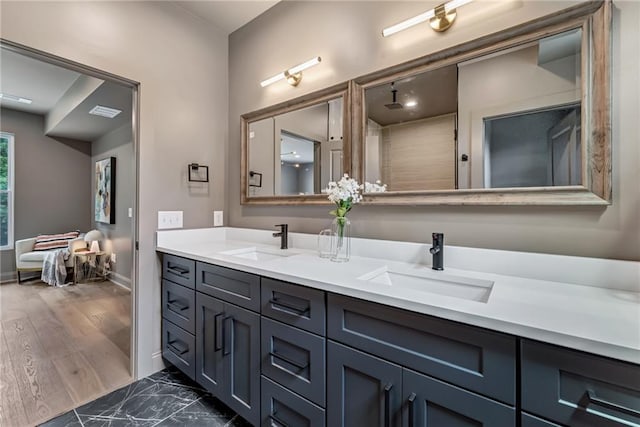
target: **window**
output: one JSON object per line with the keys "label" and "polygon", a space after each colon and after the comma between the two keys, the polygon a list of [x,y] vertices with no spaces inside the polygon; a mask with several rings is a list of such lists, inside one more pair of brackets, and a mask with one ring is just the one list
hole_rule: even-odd
{"label": "window", "polygon": [[13,249],[13,215],[14,183],[14,135],[0,131],[0,250]]}

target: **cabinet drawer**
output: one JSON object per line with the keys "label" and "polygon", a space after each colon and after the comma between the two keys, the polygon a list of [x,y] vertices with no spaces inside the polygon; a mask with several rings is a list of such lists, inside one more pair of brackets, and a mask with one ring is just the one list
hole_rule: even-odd
{"label": "cabinet drawer", "polygon": [[163,357],[191,378],[195,380],[195,341],[194,336],[181,329],[165,319],[162,320],[162,351]]}
{"label": "cabinet drawer", "polygon": [[640,425],[640,366],[592,355],[547,344],[522,340],[522,409],[559,423],[574,426],[591,426],[595,427]]}
{"label": "cabinet drawer", "polygon": [[403,396],[405,400],[403,407],[403,425],[416,426],[443,427],[514,427],[516,424],[514,408],[460,388],[403,368]]}
{"label": "cabinet drawer", "polygon": [[324,427],[326,424],[324,410],[268,379],[263,376],[261,384],[262,388],[262,404],[261,411],[262,415],[261,426],[266,427],[303,427]]}
{"label": "cabinet drawer", "polygon": [[196,266],[197,272],[196,289],[201,292],[220,299],[254,311],[259,312],[260,308],[260,277],[256,275],[219,266],[198,262]]}
{"label": "cabinet drawer", "polygon": [[318,290],[312,289],[267,278],[262,278],[261,287],[262,314],[277,320],[320,335],[325,335],[325,292]]}
{"label": "cabinet drawer", "polygon": [[521,426],[524,427],[562,427],[561,425],[550,422],[531,415],[526,413],[521,413]]}
{"label": "cabinet drawer", "polygon": [[163,278],[190,288],[194,288],[195,280],[195,261],[180,257],[168,254],[163,254],[163,270],[162,274]]}
{"label": "cabinet drawer", "polygon": [[515,365],[516,342],[514,337],[423,315],[343,296],[328,294],[328,337],[439,379],[488,396],[509,404],[515,404]]}
{"label": "cabinet drawer", "polygon": [[195,291],[167,280],[162,280],[162,313],[163,317],[191,334],[195,334]]}
{"label": "cabinet drawer", "polygon": [[323,407],[325,406],[325,339],[318,336],[272,320],[263,317],[261,321],[262,330],[261,334],[262,374],[267,376],[289,389]]}

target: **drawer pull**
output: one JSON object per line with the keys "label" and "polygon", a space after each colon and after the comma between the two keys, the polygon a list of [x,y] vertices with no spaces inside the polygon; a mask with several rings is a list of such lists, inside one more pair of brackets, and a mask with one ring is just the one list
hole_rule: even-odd
{"label": "drawer pull", "polygon": [[175,300],[171,300],[167,301],[168,308],[175,312],[179,311],[183,311],[189,308],[189,305],[183,303],[179,300],[177,299],[173,299]]}
{"label": "drawer pull", "polygon": [[277,414],[273,413],[275,414],[270,414],[269,417],[271,420],[271,426],[274,427],[289,427],[289,425],[281,420],[275,416]]}
{"label": "drawer pull", "polygon": [[593,404],[598,406],[623,413],[631,416],[640,418],[640,412],[630,408],[598,398],[593,390],[587,390],[585,393],[589,404]]}
{"label": "drawer pull", "polygon": [[295,361],[279,353],[275,352],[269,352],[269,356],[270,355],[275,358],[279,359],[288,363],[296,367],[300,370],[302,370],[306,369],[309,365],[308,363],[304,365],[302,365]]}
{"label": "drawer pull", "polygon": [[275,305],[283,307],[293,311],[297,314],[301,316],[303,316],[309,313],[310,309],[310,307],[303,308],[287,303],[275,298],[274,298],[269,301],[272,305]]}
{"label": "drawer pull", "polygon": [[392,423],[391,396],[391,391],[393,387],[393,383],[388,383],[384,388],[384,412],[385,410],[384,418],[385,416],[384,423],[384,427],[390,427]]}
{"label": "drawer pull", "polygon": [[186,354],[184,353],[188,352],[188,348],[187,346],[182,344],[179,340],[168,341],[168,347],[175,353],[179,355]]}
{"label": "drawer pull", "polygon": [[183,276],[189,273],[189,269],[187,268],[182,267],[178,265],[171,265],[171,263],[169,263],[167,267],[168,272],[170,272],[174,274],[178,274]]}
{"label": "drawer pull", "polygon": [[414,427],[414,420],[415,416],[414,409],[415,401],[416,397],[417,397],[415,393],[410,393],[412,394],[408,397],[409,423],[409,427]]}

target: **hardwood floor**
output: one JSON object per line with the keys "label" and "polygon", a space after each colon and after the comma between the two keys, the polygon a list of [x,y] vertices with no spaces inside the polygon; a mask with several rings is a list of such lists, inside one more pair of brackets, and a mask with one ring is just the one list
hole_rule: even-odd
{"label": "hardwood floor", "polygon": [[0,426],[11,427],[33,426],[97,398],[132,381],[129,369],[131,322],[131,295],[127,290],[108,281],[74,285],[58,288],[34,280],[19,285],[15,283],[0,284]]}

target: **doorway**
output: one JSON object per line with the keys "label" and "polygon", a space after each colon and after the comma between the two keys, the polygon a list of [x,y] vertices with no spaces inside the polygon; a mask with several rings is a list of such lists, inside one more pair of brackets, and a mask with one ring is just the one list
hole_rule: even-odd
{"label": "doorway", "polygon": [[[13,152],[5,157],[12,166],[11,206],[1,211],[2,223],[11,225],[0,253],[0,381],[3,385],[0,424],[21,426],[38,424],[129,383],[135,378],[135,334],[136,254],[138,183],[137,83],[120,77],[3,40],[0,44],[2,80],[0,84],[0,130],[12,136]],[[59,247],[66,276],[51,285],[42,280],[43,255],[38,250],[44,235],[67,236],[71,242]]]}

